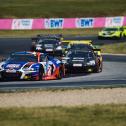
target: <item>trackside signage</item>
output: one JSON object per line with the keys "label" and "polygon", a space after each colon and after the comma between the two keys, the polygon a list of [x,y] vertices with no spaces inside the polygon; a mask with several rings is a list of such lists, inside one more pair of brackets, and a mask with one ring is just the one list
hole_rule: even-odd
{"label": "trackside signage", "polygon": [[48,19],[45,19],[44,22],[45,29],[62,29],[63,27],[64,19],[62,18],[52,18]]}
{"label": "trackside signage", "polygon": [[32,29],[32,25],[33,19],[13,19],[12,24],[12,29],[15,29],[13,30],[18,29]]}
{"label": "trackside signage", "polygon": [[94,20],[94,18],[76,18],[75,22],[76,26],[76,28],[93,28]]}
{"label": "trackside signage", "polygon": [[98,28],[109,27],[126,26],[126,16],[117,16],[115,17],[95,17],[83,18],[85,17],[79,18],[47,18],[29,19],[0,19],[0,30],[25,30],[46,29],[68,29],[85,28]]}
{"label": "trackside signage", "polygon": [[106,17],[105,26],[106,27],[110,27],[123,26],[123,23],[124,17],[108,17],[107,19]]}

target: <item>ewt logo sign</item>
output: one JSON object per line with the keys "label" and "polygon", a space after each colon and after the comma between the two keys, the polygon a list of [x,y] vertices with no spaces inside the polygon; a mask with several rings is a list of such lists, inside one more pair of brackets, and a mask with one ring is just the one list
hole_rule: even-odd
{"label": "ewt logo sign", "polygon": [[62,18],[52,18],[50,19],[46,19],[44,20],[44,24],[46,29],[62,29],[63,27],[64,19]]}
{"label": "ewt logo sign", "polygon": [[76,21],[76,27],[79,28],[92,28],[94,23],[94,18],[77,18]]}

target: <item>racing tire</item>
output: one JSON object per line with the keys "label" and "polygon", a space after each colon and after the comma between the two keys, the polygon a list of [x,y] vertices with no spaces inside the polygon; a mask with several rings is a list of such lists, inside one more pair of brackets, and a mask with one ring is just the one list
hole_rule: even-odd
{"label": "racing tire", "polygon": [[33,45],[30,47],[30,51],[35,52],[33,51],[37,52],[36,47],[37,46]]}
{"label": "racing tire", "polygon": [[123,34],[123,37],[126,37],[126,34]]}
{"label": "racing tire", "polygon": [[42,66],[41,68],[40,66],[39,72],[39,76],[38,80],[41,81],[43,76],[44,71]]}
{"label": "racing tire", "polygon": [[94,71],[95,73],[99,73],[102,72],[102,62],[101,64],[99,60],[98,63]]}
{"label": "racing tire", "polygon": [[57,79],[61,80],[59,79],[62,79],[63,75],[63,71],[60,67],[59,72],[57,78]]}

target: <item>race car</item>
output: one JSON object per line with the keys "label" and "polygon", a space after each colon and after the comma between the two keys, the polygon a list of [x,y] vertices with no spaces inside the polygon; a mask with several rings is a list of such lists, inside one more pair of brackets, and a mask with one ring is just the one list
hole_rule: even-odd
{"label": "race car", "polygon": [[123,28],[121,27],[107,27],[109,28],[104,28],[103,30],[98,33],[98,39],[108,38],[119,39],[124,36],[122,36],[123,30]]}
{"label": "race car", "polygon": [[100,52],[99,54],[100,50],[101,49],[94,49],[90,46],[89,45],[85,45],[85,48],[83,45],[83,49],[74,48],[74,49],[68,51],[68,52],[65,57],[62,58],[62,62],[65,64],[66,72],[66,73],[70,73],[74,71],[81,72],[79,71],[88,72],[98,72],[96,73],[102,72],[102,57]]}
{"label": "race car", "polygon": [[76,71],[76,72],[80,71],[79,72],[81,71],[86,72],[95,72],[97,73],[102,72],[102,63],[99,57],[96,56],[93,51],[81,51],[77,50],[79,51],[71,51],[67,53],[69,54],[65,55],[67,56],[63,58],[63,61],[65,65],[66,71],[67,73],[71,73]]}
{"label": "race car", "polygon": [[123,28],[122,36],[125,37],[126,37],[126,26],[121,27]]}
{"label": "race car", "polygon": [[61,79],[64,75],[64,66],[60,60],[56,58],[48,56],[48,55],[42,53],[36,52],[28,52],[24,51],[22,52],[16,52],[11,54],[9,58],[4,61],[4,62],[0,64],[0,75],[3,81],[4,80],[11,80],[9,79],[18,80],[46,80],[57,79]]}
{"label": "race car", "polygon": [[61,36],[51,35],[47,35],[41,36],[43,35],[39,35],[35,38],[32,38],[32,42],[31,51],[33,51],[45,53],[56,55],[60,55],[58,56],[62,55],[62,52],[61,39],[62,41]]}
{"label": "race car", "polygon": [[52,54],[53,55],[57,55],[61,56],[62,54],[62,49],[61,42],[57,41],[58,40],[48,39],[42,39],[44,40],[39,40],[36,44],[35,46],[35,50],[34,51],[38,52],[47,53],[51,55]]}

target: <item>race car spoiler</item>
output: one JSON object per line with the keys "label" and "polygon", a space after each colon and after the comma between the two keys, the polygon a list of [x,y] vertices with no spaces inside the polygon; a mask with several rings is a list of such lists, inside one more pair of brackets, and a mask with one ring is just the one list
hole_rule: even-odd
{"label": "race car spoiler", "polygon": [[46,35],[42,34],[38,34],[37,37],[40,38],[52,38],[59,39],[63,37],[62,34],[44,34]]}
{"label": "race car spoiler", "polygon": [[93,51],[101,51],[101,49],[93,49]]}
{"label": "race car spoiler", "polygon": [[65,41],[61,41],[64,42],[72,44],[92,44],[92,40],[63,40]]}

